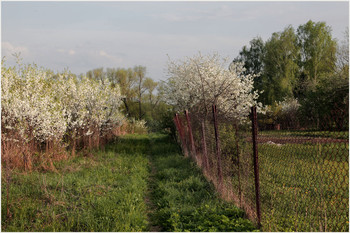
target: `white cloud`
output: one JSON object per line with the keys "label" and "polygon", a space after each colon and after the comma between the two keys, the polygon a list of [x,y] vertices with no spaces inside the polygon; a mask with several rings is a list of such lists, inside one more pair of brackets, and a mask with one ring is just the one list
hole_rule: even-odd
{"label": "white cloud", "polygon": [[74,55],[76,53],[74,49],[73,51],[72,49],[68,51],[69,56],[70,55]]}
{"label": "white cloud", "polygon": [[1,45],[2,49],[2,56],[12,56],[13,54],[17,54],[21,53],[22,57],[24,55],[27,55],[29,50],[28,49],[27,47],[23,46],[16,46],[8,42],[4,41]]}
{"label": "white cloud", "polygon": [[76,51],[72,49],[68,50],[62,49],[56,49],[56,51],[62,54],[75,55],[76,53]]}
{"label": "white cloud", "polygon": [[186,15],[174,13],[162,13],[158,15],[153,15],[153,17],[158,18],[162,20],[168,21],[171,22],[181,22],[192,21],[196,21],[201,19],[201,16],[197,15]]}
{"label": "white cloud", "polygon": [[111,55],[107,53],[103,50],[100,50],[99,53],[100,56],[106,58],[112,62],[116,63],[120,63],[124,60],[123,59],[117,56]]}
{"label": "white cloud", "polygon": [[104,51],[102,50],[99,52],[100,56],[107,57],[108,57],[107,53]]}
{"label": "white cloud", "polygon": [[199,8],[194,6],[185,10],[181,11],[171,12],[165,12],[157,14],[153,14],[152,17],[156,19],[159,19],[171,22],[198,22],[214,20],[221,19],[219,20],[238,21],[250,20],[251,16],[247,12],[248,10],[244,8],[240,8],[236,9],[235,7],[231,7],[227,5],[217,5],[209,8]]}

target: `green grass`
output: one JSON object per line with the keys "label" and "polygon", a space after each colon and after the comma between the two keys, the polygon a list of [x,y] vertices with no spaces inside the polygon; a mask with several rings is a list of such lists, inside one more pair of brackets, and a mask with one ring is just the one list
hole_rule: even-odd
{"label": "green grass", "polygon": [[223,202],[218,198],[212,185],[205,180],[200,171],[189,159],[185,159],[180,153],[178,146],[165,135],[155,134],[151,135],[129,135],[119,138],[116,143],[106,146],[105,150],[91,152],[90,156],[85,157],[80,155],[65,161],[55,163],[58,172],[34,171],[26,174],[22,171],[13,171],[9,188],[9,201],[10,217],[6,214],[7,207],[5,169],[2,170],[1,207],[2,231],[106,231],[120,232],[161,230],[166,231],[251,231],[256,229],[251,222],[244,218],[244,213],[233,205]]}
{"label": "green grass", "polygon": [[303,137],[320,138],[324,138],[343,139],[349,139],[349,132],[347,131],[317,131],[307,130],[303,131],[299,130],[267,130],[265,131],[259,131],[259,135],[262,136],[267,136],[288,137]]}
{"label": "green grass", "polygon": [[269,231],[349,231],[349,216],[348,212],[349,204],[349,177],[348,144],[330,144],[286,144],[279,146],[263,144],[259,144],[260,176],[260,180],[262,209],[264,210],[262,222],[264,230]]}
{"label": "green grass", "polygon": [[93,153],[93,157],[79,157],[57,164],[58,173],[48,172],[49,173],[35,172],[27,174],[14,172],[10,188],[10,207],[11,219],[6,218],[6,182],[2,181],[2,231],[144,231],[148,229],[147,207],[144,200],[147,189],[147,180],[149,173],[147,157],[143,153],[147,147],[147,141],[142,141],[136,145],[130,142],[137,139],[137,136],[130,136],[120,140],[117,144],[108,146],[104,152],[100,151]]}
{"label": "green grass", "polygon": [[245,218],[243,211],[231,204],[226,203],[219,199],[214,189],[213,185],[207,182],[198,168],[195,164],[181,155],[177,146],[170,142],[168,137],[160,136],[153,136],[151,140],[152,148],[152,155],[151,159],[156,171],[153,177],[153,187],[152,198],[157,210],[152,217],[153,221],[162,228],[163,231],[252,231],[256,229],[251,222]]}
{"label": "green grass", "polygon": [[[345,140],[331,140],[335,139],[348,139],[348,132],[306,131],[289,131],[285,130],[275,131],[262,131],[258,133],[258,137],[268,139],[280,144],[276,145],[264,143],[258,143],[261,211],[262,231],[349,231],[349,143]],[[238,163],[235,145],[235,139],[231,129],[225,131],[223,126],[220,132],[222,151],[232,156],[223,163],[230,174],[227,178],[232,184],[237,195],[240,186],[242,191],[244,202],[247,206],[255,209],[255,194],[252,151],[252,142],[246,139],[251,139],[251,131],[240,131],[239,152],[240,168],[238,169]],[[325,137],[329,140],[302,140],[306,137],[311,138]],[[240,177],[237,175],[239,170]],[[285,144],[285,142],[294,142]]]}

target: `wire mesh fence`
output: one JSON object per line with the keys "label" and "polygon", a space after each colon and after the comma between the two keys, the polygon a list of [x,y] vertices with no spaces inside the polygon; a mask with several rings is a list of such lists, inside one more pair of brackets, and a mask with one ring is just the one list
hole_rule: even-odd
{"label": "wire mesh fence", "polygon": [[349,142],[348,131],[340,131],[335,123],[335,130],[330,127],[331,123],[326,121],[319,123],[318,128],[313,125],[305,128],[305,123],[294,121],[282,122],[272,127],[264,125],[257,119],[253,109],[250,120],[247,124],[239,124],[233,119],[226,119],[214,105],[212,111],[208,114],[187,112],[175,115],[174,120],[177,129],[179,142],[182,147],[185,156],[190,156],[202,169],[205,176],[213,183],[223,199],[233,202],[245,211],[247,216],[265,231],[349,231]]}

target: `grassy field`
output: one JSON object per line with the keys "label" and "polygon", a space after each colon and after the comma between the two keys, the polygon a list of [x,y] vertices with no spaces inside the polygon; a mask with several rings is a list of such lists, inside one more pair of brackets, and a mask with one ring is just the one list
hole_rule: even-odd
{"label": "grassy field", "polygon": [[[304,131],[275,131],[263,131],[258,133],[258,144],[259,166],[261,214],[262,231],[349,231],[349,153],[348,132]],[[251,132],[243,131],[239,145],[239,167],[235,144],[235,139],[232,135],[232,130],[225,131],[220,131],[223,152],[228,152],[224,158],[224,175],[226,170],[228,183],[232,185],[234,194],[243,199],[242,208],[256,210],[255,203],[255,193],[252,150]],[[236,198],[237,205],[241,204],[240,199]],[[240,190],[242,194],[238,195]]]}
{"label": "grassy field", "polygon": [[349,216],[348,212],[349,204],[349,178],[348,144],[330,144],[285,144],[281,146],[263,144],[259,144],[260,173],[262,206],[264,212],[263,219],[264,230],[273,231],[349,231]]}
{"label": "grassy field", "polygon": [[296,137],[309,137],[314,138],[318,137],[323,138],[344,139],[349,139],[349,132],[347,131],[321,131],[303,130],[305,131],[297,130],[266,130],[264,131],[259,131],[259,135],[262,136],[270,136],[287,137],[291,137],[289,136]]}
{"label": "grassy field", "polygon": [[148,226],[147,209],[144,200],[147,189],[148,161],[143,152],[145,148],[144,144],[133,145],[128,143],[129,137],[120,142],[109,146],[103,151],[92,152],[88,157],[79,156],[67,161],[56,164],[57,172],[33,172],[29,174],[14,171],[10,187],[10,218],[6,218],[6,182],[2,181],[2,231],[146,231]]}
{"label": "grassy field", "polygon": [[[218,199],[213,188],[203,177],[199,169],[179,153],[179,148],[164,135],[130,135],[119,138],[116,143],[106,146],[104,150],[89,153],[84,156],[80,155],[69,160],[55,164],[57,171],[53,172],[34,171],[26,174],[22,171],[12,171],[11,179],[9,187],[7,186],[5,169],[2,169],[2,199],[1,203],[2,231],[170,231],[182,231],[186,230],[197,231],[250,231],[255,229],[251,222],[244,218],[244,213],[232,205],[223,202]],[[7,214],[7,187],[9,190],[9,214]]]}

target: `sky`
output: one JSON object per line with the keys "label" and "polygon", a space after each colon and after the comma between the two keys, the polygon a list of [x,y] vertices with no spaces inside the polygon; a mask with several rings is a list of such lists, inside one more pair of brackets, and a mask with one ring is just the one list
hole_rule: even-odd
{"label": "sky", "polygon": [[322,21],[332,28],[332,36],[340,41],[344,39],[344,32],[349,24],[349,2],[345,1],[339,2],[332,1],[328,2],[238,2],[234,1],[212,2],[127,2],[13,2],[1,1],[1,57],[5,57],[8,66],[16,64],[12,54],[20,52],[24,63],[34,63],[40,66],[57,71],[62,71],[67,68],[75,74],[85,73],[89,70],[102,67],[107,68],[127,68],[141,65],[147,68],[147,76],[157,81],[167,79],[166,66],[168,59],[176,60],[195,55],[200,51],[203,54],[217,52],[222,56],[233,60],[244,45],[249,45],[249,41],[260,35],[265,42],[273,32],[279,32],[290,24],[296,29],[299,25],[304,24],[309,20],[316,21]]}

